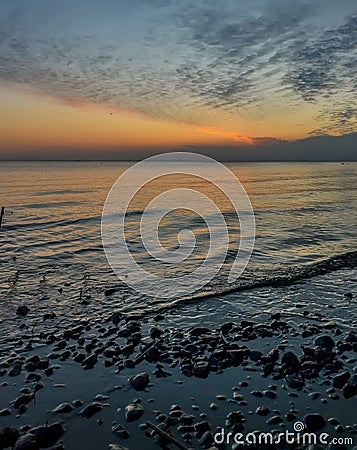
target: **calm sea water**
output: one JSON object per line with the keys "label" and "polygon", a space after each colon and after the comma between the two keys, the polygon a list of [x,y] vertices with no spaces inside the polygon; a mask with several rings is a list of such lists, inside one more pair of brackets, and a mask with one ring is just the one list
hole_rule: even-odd
{"label": "calm sea water", "polygon": [[[101,241],[101,213],[107,195],[113,183],[133,163],[113,162],[0,162],[0,206],[5,205],[6,211],[0,235],[0,287],[2,300],[19,302],[31,298],[42,299],[45,309],[50,304],[71,304],[80,296],[97,305],[107,304],[128,311],[155,309],[165,304],[162,300],[144,297],[132,291],[115,276],[105,257]],[[355,250],[357,241],[356,232],[357,218],[356,163],[227,163],[230,170],[238,177],[248,194],[254,209],[256,224],[256,240],[253,256],[241,280],[248,284],[270,276]],[[200,180],[188,179],[184,175],[150,184],[136,196],[130,207],[131,213],[127,215],[127,237],[133,247],[137,244],[141,214],[147,203],[161,191],[173,186],[200,189],[219,203],[226,219],[230,237],[228,256],[225,264],[228,268],[234,259],[239,241],[239,227],[231,205],[210,186],[203,186]],[[209,238],[205,224],[197,215],[178,211],[168,215],[160,226],[160,238],[167,250],[177,249],[179,230],[189,228],[196,235],[196,247],[191,259],[184,265],[175,265],[168,274],[175,275],[194,268],[206,257]],[[229,288],[225,273],[220,273],[206,289],[207,292],[223,292]],[[138,257],[156,273],[169,269],[146,258],[141,249],[137,248]],[[103,295],[105,288],[116,286],[119,290],[110,298]]]}

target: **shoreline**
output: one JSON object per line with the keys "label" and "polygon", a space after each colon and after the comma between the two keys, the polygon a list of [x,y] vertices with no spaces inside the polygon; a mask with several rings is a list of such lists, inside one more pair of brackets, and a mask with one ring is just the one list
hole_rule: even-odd
{"label": "shoreline", "polygon": [[[318,314],[302,303],[278,313],[268,312],[249,317],[235,313],[228,302],[217,308],[219,317],[202,320],[206,308],[213,308],[211,299],[197,311],[184,306],[175,311],[133,320],[119,313],[105,314],[96,320],[89,316],[74,321],[72,327],[58,327],[31,330],[26,328],[27,317],[18,318],[19,335],[12,344],[12,352],[1,353],[0,374],[0,411],[8,410],[9,416],[0,416],[0,426],[14,426],[24,434],[33,427],[62,421],[66,433],[58,438],[67,450],[92,450],[107,449],[112,444],[135,450],[160,448],[153,438],[148,438],[145,423],[149,421],[164,428],[168,426],[176,439],[188,448],[210,448],[216,427],[248,433],[253,431],[290,430],[296,421],[304,421],[307,414],[320,413],[326,423],[317,433],[327,432],[332,436],[356,438],[357,428],[353,422],[356,401],[354,396],[345,400],[343,388],[333,387],[335,377],[347,371],[350,383],[347,394],[354,392],[356,336],[343,321],[335,320],[341,307],[335,300],[346,293],[347,283],[342,278],[332,295],[326,287],[326,298],[330,295],[333,308],[328,306]],[[126,422],[125,406],[139,403],[145,411],[137,421]],[[10,403],[23,395],[31,395],[37,384],[42,388],[36,391],[36,404],[30,399],[28,403],[17,402],[17,409]],[[150,378],[139,376],[145,389],[136,391],[128,378],[146,372]],[[243,415],[235,415],[237,423],[226,425],[227,415],[238,410]],[[352,269],[342,273],[353,287],[356,275]],[[302,296],[315,291],[306,283],[299,288]],[[275,291],[277,295],[292,294],[291,288],[282,286]],[[98,409],[90,419],[82,416],[86,407]],[[332,337],[334,345],[326,337],[324,346],[317,346],[316,339],[325,335]],[[60,404],[68,412],[58,413],[53,412]],[[275,348],[279,354],[276,361],[270,360]],[[264,298],[264,291],[253,292],[258,304],[259,292]],[[120,437],[126,434],[118,425],[122,426],[130,435],[127,439]],[[323,351],[325,358],[314,357]],[[19,372],[16,376],[9,376],[10,371]],[[114,420],[117,428],[115,433],[112,429]],[[351,317],[351,329],[356,321]],[[149,348],[142,359],[134,363]],[[83,446],[83,434],[87,440]],[[302,346],[311,349],[303,351]]]}

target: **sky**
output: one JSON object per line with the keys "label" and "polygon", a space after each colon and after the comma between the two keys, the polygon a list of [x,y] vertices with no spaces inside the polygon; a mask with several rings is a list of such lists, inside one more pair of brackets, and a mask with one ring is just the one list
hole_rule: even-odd
{"label": "sky", "polygon": [[139,159],[150,154],[170,150],[192,149],[227,159],[354,159],[357,146],[357,8],[355,0],[130,0],[85,0],[53,2],[46,0],[0,0],[0,159],[102,159]]}

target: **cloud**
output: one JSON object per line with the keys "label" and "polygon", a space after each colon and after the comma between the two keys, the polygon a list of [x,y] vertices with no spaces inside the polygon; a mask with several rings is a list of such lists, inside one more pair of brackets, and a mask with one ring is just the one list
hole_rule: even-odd
{"label": "cloud", "polygon": [[342,25],[334,29],[330,29],[320,34],[305,45],[300,48],[295,49],[292,54],[292,60],[293,66],[288,75],[288,79],[292,84],[297,92],[301,94],[303,98],[309,101],[313,100],[319,95],[323,94],[328,96],[333,95],[337,88],[340,92],[343,87],[349,89],[351,85],[352,77],[356,75],[356,67],[354,64],[357,55],[356,51],[357,47],[357,16],[352,16]]}
{"label": "cloud", "polygon": [[253,110],[253,118],[259,119],[263,106],[275,101],[285,105],[287,112],[313,102],[319,106],[316,121],[316,132],[320,122],[330,122],[333,133],[351,132],[355,126],[354,112],[356,69],[356,38],[357,20],[353,2],[334,3],[329,1],[254,0],[238,2],[231,0],[214,1],[204,0],[134,0],[130,3],[107,0],[100,4],[91,0],[86,4],[79,2],[75,6],[67,0],[56,6],[51,2],[36,0],[29,7],[24,1],[18,0],[10,3],[0,0],[0,79],[24,84],[45,93],[68,101],[83,100],[127,108],[151,117],[190,123],[203,127],[214,126],[206,111],[222,110],[229,114],[243,114]]}

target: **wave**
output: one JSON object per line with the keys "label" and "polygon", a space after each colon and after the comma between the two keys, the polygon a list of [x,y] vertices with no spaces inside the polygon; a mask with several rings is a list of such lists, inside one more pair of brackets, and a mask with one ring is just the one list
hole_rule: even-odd
{"label": "wave", "polygon": [[23,228],[30,230],[39,228],[40,229],[45,227],[46,229],[51,228],[63,227],[75,225],[85,225],[95,223],[100,223],[101,215],[95,215],[97,216],[92,216],[73,219],[59,220],[58,219],[49,221],[36,221],[22,223],[20,222],[14,225],[3,225],[2,229],[7,231],[20,229]]}
{"label": "wave", "polygon": [[202,292],[196,293],[190,296],[179,298],[169,303],[159,303],[159,311],[170,309],[179,305],[197,301],[204,299],[223,296],[236,292],[266,287],[279,287],[292,285],[303,280],[322,275],[339,270],[346,269],[354,269],[357,265],[357,251],[351,251],[315,262],[303,265],[286,267],[285,272],[281,267],[271,270],[269,275],[260,273],[252,280],[251,274],[243,280],[240,278],[239,282],[229,286],[225,285],[220,286],[208,285],[209,290]]}

